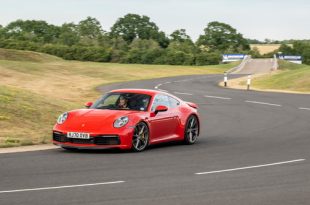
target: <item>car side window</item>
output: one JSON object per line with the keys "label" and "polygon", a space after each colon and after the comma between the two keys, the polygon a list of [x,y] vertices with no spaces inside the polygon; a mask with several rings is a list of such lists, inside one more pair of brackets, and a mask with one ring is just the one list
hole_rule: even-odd
{"label": "car side window", "polygon": [[159,94],[155,96],[153,101],[153,105],[152,106],[151,111],[154,112],[157,106],[162,105],[169,107],[170,107],[170,104],[168,96],[160,94]]}
{"label": "car side window", "polygon": [[170,97],[168,97],[169,99],[170,106],[168,107],[173,108],[174,108],[180,105],[180,102],[176,99],[172,97],[168,96]]}

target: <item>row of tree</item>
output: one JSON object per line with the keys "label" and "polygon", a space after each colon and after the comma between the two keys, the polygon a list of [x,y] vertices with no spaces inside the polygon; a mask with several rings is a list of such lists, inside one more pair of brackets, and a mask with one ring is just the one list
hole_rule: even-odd
{"label": "row of tree", "polygon": [[210,22],[204,30],[204,35],[203,33],[195,43],[186,33],[186,29],[179,29],[168,35],[161,31],[155,23],[151,21],[149,17],[135,14],[128,14],[123,17],[119,18],[111,28],[109,32],[105,31],[98,20],[94,18],[88,17],[77,24],[71,23],[65,23],[60,26],[49,24],[45,21],[27,20],[18,20],[10,23],[4,27],[0,26],[0,47],[29,50],[42,52],[54,55],[71,60],[130,63],[155,64],[188,65],[199,65],[218,64],[221,60],[221,53],[245,53],[249,52],[249,44],[237,30],[227,24],[219,22]]}
{"label": "row of tree", "polygon": [[286,55],[301,55],[303,59],[303,63],[306,64],[310,65],[310,41],[308,40],[302,40],[300,41],[294,41],[292,45],[293,46],[290,46],[286,44],[282,44],[278,52],[280,52]]}
{"label": "row of tree", "polygon": [[[260,54],[258,49],[256,48],[252,49],[249,53],[251,54],[253,58],[272,58],[275,54],[292,55],[298,55],[302,56],[303,62],[305,64],[306,64],[310,65],[310,40],[286,40],[282,42],[278,41],[281,43],[281,46],[276,50],[269,53],[264,54]],[[288,42],[290,43],[285,43]]]}
{"label": "row of tree", "polygon": [[[262,56],[256,51],[250,51],[249,42],[255,42],[262,43],[255,40],[245,39],[236,29],[227,24],[215,21],[208,24],[203,33],[195,43],[186,33],[186,29],[179,29],[168,35],[161,31],[155,23],[151,21],[149,17],[135,14],[128,14],[123,17],[119,18],[111,28],[109,32],[105,31],[98,20],[92,17],[88,17],[77,24],[71,23],[65,23],[60,26],[49,24],[45,21],[27,20],[18,20],[10,23],[4,27],[0,25],[0,47],[37,51],[55,55],[70,60],[130,63],[155,64],[188,65],[201,65],[218,64],[221,60],[221,54],[226,53],[238,53],[251,54],[257,57],[265,57],[272,56],[273,52],[266,56]],[[305,55],[308,60],[309,42],[295,42],[293,48],[288,48],[284,45],[279,49],[285,53]]]}

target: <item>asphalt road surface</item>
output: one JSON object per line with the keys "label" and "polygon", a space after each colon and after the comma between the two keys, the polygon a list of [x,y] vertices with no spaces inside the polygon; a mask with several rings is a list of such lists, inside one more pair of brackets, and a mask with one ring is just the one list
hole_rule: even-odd
{"label": "asphalt road surface", "polygon": [[242,74],[254,74],[267,73],[271,72],[273,67],[274,61],[274,59],[270,58],[266,58],[268,59],[250,59],[245,65],[241,71],[235,73]]}
{"label": "asphalt road surface", "polygon": [[238,205],[247,204],[276,204],[283,205],[310,204],[310,95],[269,93],[261,92],[232,90],[218,87],[217,82],[223,79],[223,75],[209,75],[207,76],[187,76],[135,82],[111,85],[100,89],[104,91],[116,88],[153,88],[162,89],[176,95],[185,100],[194,102],[198,104],[202,122],[202,132],[197,144],[189,146],[176,143],[171,143],[159,146],[154,146],[142,153],[121,152],[112,150],[96,151],[71,152],[60,149],[0,155],[0,205],[75,204],[103,205],[110,204],[146,204],[150,205],[167,204],[233,204]]}

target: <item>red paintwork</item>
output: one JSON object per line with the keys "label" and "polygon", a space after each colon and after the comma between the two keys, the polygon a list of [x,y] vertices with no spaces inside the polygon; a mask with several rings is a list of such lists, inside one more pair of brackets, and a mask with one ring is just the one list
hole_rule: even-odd
{"label": "red paintwork", "polygon": [[[56,141],[52,141],[55,145],[80,148],[110,148],[131,149],[132,145],[132,138],[135,125],[142,121],[148,125],[150,133],[150,137],[149,144],[154,144],[171,141],[178,141],[184,139],[184,130],[188,117],[193,114],[196,115],[199,122],[199,117],[196,104],[183,101],[175,96],[161,91],[141,89],[119,89],[110,91],[111,92],[121,92],[146,94],[152,96],[150,104],[147,111],[118,110],[96,109],[79,109],[70,111],[67,119],[62,125],[55,124],[53,131],[60,132],[64,134],[68,132],[85,132],[90,133],[90,136],[103,135],[117,135],[120,137],[121,145],[105,145],[83,144],[64,143]],[[170,96],[176,99],[181,103],[177,108],[170,108],[166,111],[162,111],[155,114],[151,111],[151,107],[155,94],[162,94]],[[114,128],[113,124],[116,119],[122,116],[128,116],[129,122],[124,127],[118,128]],[[166,106],[160,106],[161,110]]]}

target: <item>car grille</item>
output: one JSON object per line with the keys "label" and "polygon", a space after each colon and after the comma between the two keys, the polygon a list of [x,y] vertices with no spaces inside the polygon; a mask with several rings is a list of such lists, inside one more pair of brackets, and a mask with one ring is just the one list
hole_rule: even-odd
{"label": "car grille", "polygon": [[59,142],[67,142],[68,138],[67,139],[66,135],[62,134],[63,133],[53,132],[53,140]]}
{"label": "car grille", "polygon": [[94,137],[94,143],[97,145],[118,145],[120,144],[120,140],[118,136],[96,136],[98,137]]}
{"label": "car grille", "polygon": [[66,142],[78,144],[86,144],[105,145],[118,145],[120,144],[120,140],[119,136],[110,136],[112,135],[107,136],[103,135],[92,137],[89,139],[81,139],[67,138],[67,136],[65,134],[57,132],[53,132],[53,140],[59,142]]}

